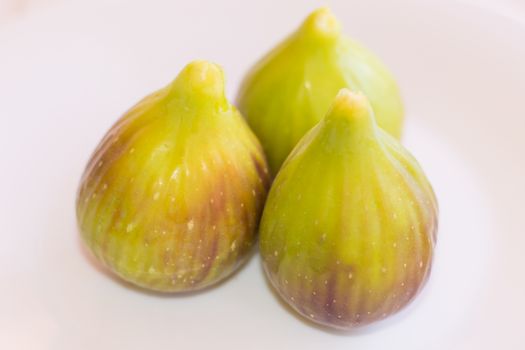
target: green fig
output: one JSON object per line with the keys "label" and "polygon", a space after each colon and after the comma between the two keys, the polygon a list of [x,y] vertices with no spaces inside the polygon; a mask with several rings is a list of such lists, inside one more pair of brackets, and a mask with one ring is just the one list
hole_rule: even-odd
{"label": "green fig", "polygon": [[224,93],[224,81],[222,69],[214,64],[203,61],[196,61],[187,65],[171,84],[145,98],[119,119],[102,140],[89,161],[81,181],[76,204],[78,223],[83,241],[98,260],[118,276],[141,287],[162,292],[197,290],[213,284],[231,274],[247,257],[256,239],[256,231],[269,184],[267,165],[260,144],[240,114],[227,100]]}
{"label": "green fig", "polygon": [[306,134],[294,149],[274,180],[264,209],[260,230],[260,251],[267,276],[282,298],[302,315],[320,324],[341,329],[348,329],[382,319],[398,311],[410,302],[425,284],[430,272],[436,237],[438,209],[436,199],[431,186],[417,162],[396,140],[376,125],[371,107],[364,95],[343,88],[337,96],[325,118]]}
{"label": "green fig", "polygon": [[392,76],[382,63],[369,51],[354,41],[342,35],[340,25],[331,12],[324,7],[315,11],[306,19],[298,30],[274,49],[255,65],[245,79],[239,92],[237,100],[239,108],[258,137],[266,153],[271,172],[275,175],[282,163],[302,136],[321,119],[339,90],[345,87],[355,91],[361,91],[368,97],[376,115],[379,126],[396,138],[400,138],[403,119],[403,108],[398,88]]}

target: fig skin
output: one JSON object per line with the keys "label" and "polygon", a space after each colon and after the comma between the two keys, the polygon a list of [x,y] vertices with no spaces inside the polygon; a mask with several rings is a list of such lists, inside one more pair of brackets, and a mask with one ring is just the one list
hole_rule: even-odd
{"label": "fig skin", "polygon": [[437,202],[433,190],[417,162],[398,142],[375,124],[372,110],[364,95],[343,89],[337,96],[325,118],[306,134],[289,156],[273,182],[265,207],[261,221],[259,246],[266,275],[280,296],[300,314],[314,322],[337,329],[347,330],[374,322],[395,313],[411,302],[424,285],[430,272],[436,238],[438,214]]}
{"label": "fig skin", "polygon": [[379,126],[396,138],[400,138],[404,115],[402,101],[396,82],[383,63],[363,46],[341,34],[341,26],[329,9],[320,8],[309,15],[297,31],[271,51],[252,68],[244,80],[238,94],[237,105],[258,137],[266,153],[271,172],[274,176],[284,160],[303,135],[322,119],[336,95],[341,88],[348,88],[354,91],[361,91],[368,97],[376,115]]}
{"label": "fig skin", "polygon": [[187,65],[170,85],[145,98],[119,119],[102,140],[89,161],[81,180],[76,204],[78,224],[84,243],[99,261],[118,276],[141,287],[162,292],[177,292],[201,289],[217,282],[229,275],[246,259],[256,239],[256,231],[269,185],[267,165],[261,146],[238,111],[227,100],[224,94],[224,81],[222,69],[217,65],[203,61],[196,61]]}

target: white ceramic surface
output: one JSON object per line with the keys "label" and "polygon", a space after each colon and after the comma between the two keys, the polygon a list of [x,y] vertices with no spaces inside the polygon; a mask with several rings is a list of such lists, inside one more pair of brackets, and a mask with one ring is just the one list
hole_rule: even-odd
{"label": "white ceramic surface", "polygon": [[509,0],[517,11],[458,1],[326,1],[344,24],[345,31],[375,51],[393,71],[401,85],[408,113],[405,143],[422,164],[437,191],[441,212],[438,248],[431,280],[419,298],[403,312],[380,324],[345,335],[325,331],[299,319],[279,302],[266,283],[257,256],[229,280],[214,289],[188,296],[157,296],[128,287],[106,274],[81,249],[74,217],[75,192],[84,164],[106,129],[139,98],[169,82],[189,59],[202,58],[220,63],[226,70],[228,95],[234,97],[241,77],[257,58],[298,25],[305,15],[321,3],[314,1],[262,1],[255,3],[237,0],[199,2],[155,1],[59,1],[0,24],[0,349],[469,349],[524,349],[525,298],[525,231],[522,227],[525,193],[525,107],[525,18],[520,16],[525,5]]}

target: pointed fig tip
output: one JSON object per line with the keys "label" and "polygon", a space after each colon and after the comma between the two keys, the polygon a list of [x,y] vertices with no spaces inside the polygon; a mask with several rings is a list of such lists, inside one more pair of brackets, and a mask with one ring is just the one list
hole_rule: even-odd
{"label": "pointed fig tip", "polygon": [[366,117],[369,115],[369,104],[368,100],[364,94],[360,92],[354,92],[347,88],[342,88],[338,93],[333,102],[332,109],[330,114],[334,114],[346,117],[352,119],[358,119]]}
{"label": "pointed fig tip", "polygon": [[340,32],[340,23],[328,7],[322,7],[313,11],[305,20],[302,27],[304,31],[308,32],[316,36],[326,38],[330,38],[337,37]]}
{"label": "pointed fig tip", "polygon": [[224,95],[224,74],[222,69],[218,64],[203,60],[195,60],[186,65],[176,78],[172,84],[172,91],[176,91],[185,90],[183,94],[199,95],[211,97],[222,98]]}

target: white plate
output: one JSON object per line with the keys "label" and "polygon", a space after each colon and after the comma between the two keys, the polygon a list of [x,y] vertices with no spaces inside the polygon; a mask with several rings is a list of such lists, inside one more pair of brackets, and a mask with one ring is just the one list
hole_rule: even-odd
{"label": "white plate", "polygon": [[242,349],[515,349],[523,345],[522,329],[525,311],[524,248],[525,150],[525,25],[513,11],[510,16],[455,1],[332,1],[332,8],[345,25],[345,31],[375,51],[391,68],[399,80],[407,106],[408,116],[405,144],[418,157],[434,185],[440,201],[441,216],[438,247],[433,274],[423,294],[406,310],[381,324],[346,335],[330,333],[301,320],[280,304],[265,282],[257,256],[230,280],[211,290],[189,296],[159,296],[129,288],[105,274],[81,251],[74,216],[75,191],[86,159],[111,123],[139,98],[169,82],[189,59],[202,58],[222,63],[227,75],[229,96],[233,97],[241,77],[259,56],[296,27],[309,10],[316,6],[313,1],[265,1],[257,4],[232,0],[204,4],[194,3],[115,1],[60,2],[0,26],[0,191],[1,234],[0,249],[0,349],[186,349],[191,348]]}

